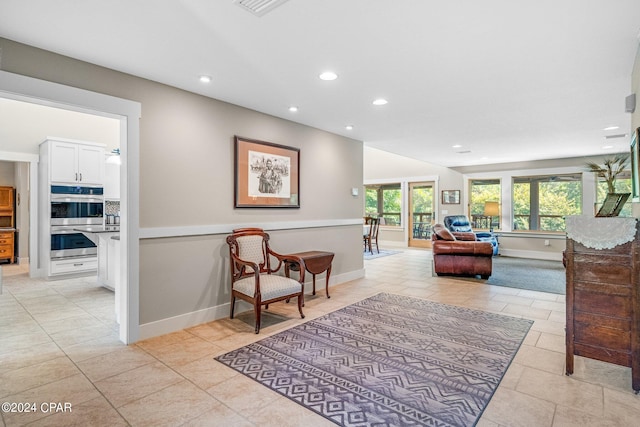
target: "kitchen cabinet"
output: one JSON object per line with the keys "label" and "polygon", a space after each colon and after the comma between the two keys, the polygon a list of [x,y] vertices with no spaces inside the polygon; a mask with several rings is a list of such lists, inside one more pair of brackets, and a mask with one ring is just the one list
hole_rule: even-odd
{"label": "kitchen cabinet", "polygon": [[120,197],[120,165],[112,163],[105,163],[105,170],[104,193],[104,199],[106,200],[119,201]]}
{"label": "kitchen cabinet", "polygon": [[105,157],[104,152],[104,145],[100,144],[80,142],[72,142],[61,140],[47,140],[43,144],[48,152],[50,164],[50,180],[53,185],[57,183],[64,184],[103,185],[105,173],[104,161]]}

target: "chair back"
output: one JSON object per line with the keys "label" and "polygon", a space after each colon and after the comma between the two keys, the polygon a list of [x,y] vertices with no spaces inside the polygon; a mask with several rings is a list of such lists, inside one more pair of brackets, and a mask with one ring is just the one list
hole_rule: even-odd
{"label": "chair back", "polygon": [[271,273],[269,251],[269,234],[259,229],[244,229],[227,236],[226,240],[230,251],[231,273],[234,280],[254,274],[253,268],[240,264],[234,260],[234,256],[244,261],[255,263],[258,267],[258,273]]}
{"label": "chair back", "polygon": [[446,216],[443,221],[444,225],[449,231],[454,232],[473,232],[470,221],[466,215],[452,215],[450,216]]}
{"label": "chair back", "polygon": [[364,224],[367,225],[371,225],[372,221],[373,221],[374,217],[368,216],[366,216],[362,219],[364,219]]}
{"label": "chair back", "polygon": [[371,220],[370,235],[371,239],[376,240],[378,235],[379,228],[380,222],[380,218],[372,218]]}

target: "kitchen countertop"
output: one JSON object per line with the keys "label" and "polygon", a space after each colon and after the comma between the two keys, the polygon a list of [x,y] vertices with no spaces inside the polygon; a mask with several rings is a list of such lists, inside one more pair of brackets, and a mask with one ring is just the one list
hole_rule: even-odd
{"label": "kitchen countertop", "polygon": [[107,226],[83,226],[75,228],[73,230],[88,233],[120,233],[120,226],[109,225]]}

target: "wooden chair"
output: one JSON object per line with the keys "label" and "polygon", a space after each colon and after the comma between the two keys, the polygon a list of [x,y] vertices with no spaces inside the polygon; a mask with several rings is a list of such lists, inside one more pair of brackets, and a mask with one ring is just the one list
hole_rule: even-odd
{"label": "wooden chair", "polygon": [[[236,298],[249,302],[254,306],[255,320],[255,334],[259,333],[261,322],[261,311],[263,304],[267,310],[270,303],[297,297],[299,311],[302,319],[305,317],[302,310],[304,299],[304,279],[305,265],[303,260],[298,256],[278,254],[269,248],[269,235],[260,229],[245,229],[230,235],[226,239],[230,252],[231,298],[230,318],[233,318]],[[293,279],[275,274],[280,268],[285,266],[285,262],[295,262],[301,266],[299,280]],[[271,262],[272,256],[277,262],[277,267],[271,268]]]}
{"label": "wooden chair", "polygon": [[367,248],[372,255],[373,253],[372,245],[373,247],[374,241],[378,253],[379,253],[378,242],[378,233],[380,221],[380,218],[372,217],[365,217],[365,225],[369,225],[369,233],[363,236],[364,247],[364,251],[367,251]]}

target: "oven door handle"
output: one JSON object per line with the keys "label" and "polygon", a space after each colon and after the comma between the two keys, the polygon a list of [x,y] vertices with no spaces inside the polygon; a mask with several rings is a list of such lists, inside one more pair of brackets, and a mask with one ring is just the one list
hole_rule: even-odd
{"label": "oven door handle", "polygon": [[65,197],[55,196],[51,195],[51,203],[58,203],[62,202],[67,203],[101,203],[105,200],[101,198],[91,197],[85,197],[87,198],[79,197]]}
{"label": "oven door handle", "polygon": [[51,227],[51,232],[50,230],[51,235],[64,234],[82,234],[82,231],[79,231],[75,229],[66,227],[61,228],[55,227]]}

